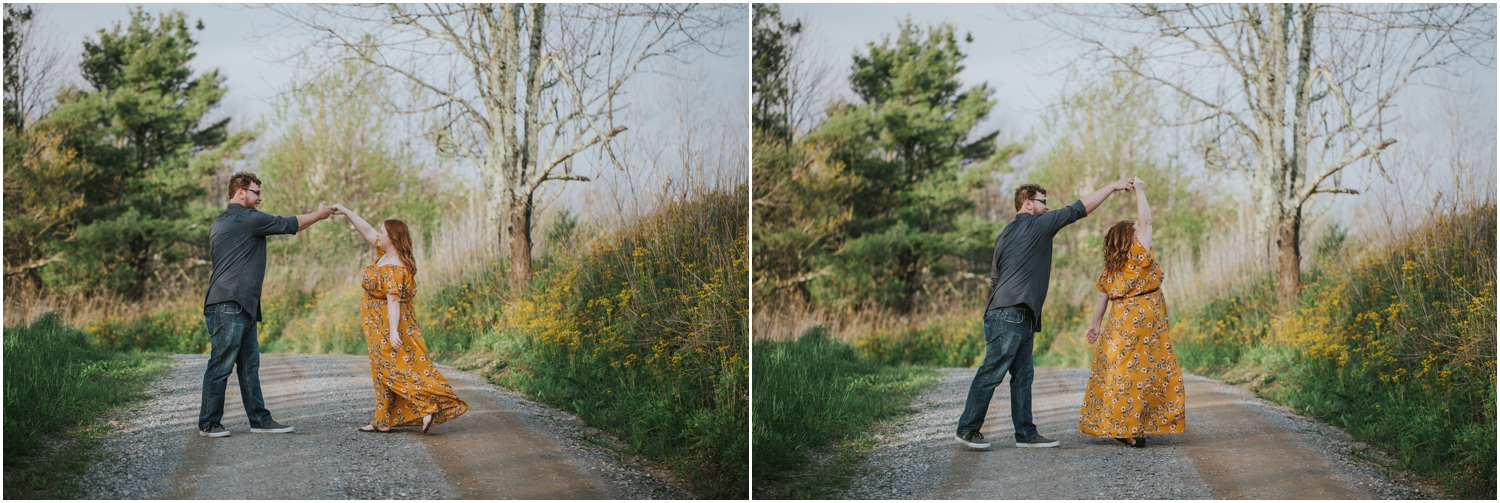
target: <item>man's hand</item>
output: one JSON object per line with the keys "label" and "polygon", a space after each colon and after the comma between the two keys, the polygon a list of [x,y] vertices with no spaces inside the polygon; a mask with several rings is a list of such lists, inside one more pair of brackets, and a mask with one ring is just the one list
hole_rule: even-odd
{"label": "man's hand", "polygon": [[1112,183],[1112,185],[1115,191],[1126,190],[1132,190],[1134,187],[1134,182],[1138,178],[1130,177],[1124,177]]}
{"label": "man's hand", "polygon": [[318,209],[314,212],[303,215],[297,215],[297,229],[299,232],[322,220],[329,218],[333,213],[333,208],[326,205],[320,202]]}

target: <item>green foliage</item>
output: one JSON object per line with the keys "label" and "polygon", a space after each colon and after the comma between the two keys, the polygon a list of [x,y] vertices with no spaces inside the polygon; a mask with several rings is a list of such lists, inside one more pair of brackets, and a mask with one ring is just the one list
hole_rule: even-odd
{"label": "green foliage", "polygon": [[974,367],[982,362],[985,350],[983,331],[983,320],[976,316],[970,318],[950,319],[899,332],[877,331],[856,337],[851,345],[859,350],[863,358],[885,365],[917,365],[941,367]]}
{"label": "green foliage", "polygon": [[[1438,478],[1452,493],[1468,499],[1496,497],[1495,262],[1496,209],[1492,202],[1457,215],[1442,215],[1394,244],[1351,257],[1336,230],[1320,243],[1340,242],[1339,247],[1321,246],[1328,254],[1325,267],[1306,277],[1297,307],[1272,319],[1264,315],[1275,304],[1271,275],[1194,311],[1173,331],[1182,355],[1207,355],[1182,359],[1211,372],[1219,369],[1231,379],[1245,379],[1262,395],[1339,426],[1358,439],[1386,450],[1413,471]],[[1227,349],[1203,349],[1216,344]]]}
{"label": "green foliage", "polygon": [[[824,306],[876,306],[908,312],[925,282],[961,271],[981,270],[998,226],[971,214],[974,194],[1021,149],[1014,145],[996,148],[997,132],[979,133],[972,131],[995,105],[985,84],[963,90],[956,78],[964,58],[951,25],[939,25],[924,31],[906,21],[894,43],[888,36],[880,45],[868,44],[868,54],[855,55],[851,83],[862,104],[835,103],[828,108],[828,120],[802,140],[800,147],[770,152],[772,159],[756,161],[758,183],[769,182],[768,191],[756,201],[776,204],[757,220],[770,226],[767,238],[757,243],[757,251],[773,256],[775,286],[787,284]],[[821,197],[820,212],[799,214],[794,205],[808,203],[807,196]]]}
{"label": "green foliage", "polygon": [[748,336],[746,187],[742,186],[735,193],[715,192],[687,202],[673,202],[617,233],[598,238],[592,245],[569,254],[561,250],[537,274],[527,295],[517,301],[504,320],[479,346],[501,354],[508,366],[498,379],[501,383],[578,414],[584,421],[622,436],[632,448],[649,457],[667,460],[711,498],[745,498],[748,452]]}
{"label": "green foliage", "polygon": [[111,316],[90,324],[84,329],[100,347],[129,352],[151,351],[156,352],[206,354],[210,349],[210,339],[205,325],[202,302],[178,302],[155,311]]}
{"label": "green foliage", "polygon": [[[173,11],[156,18],[137,7],[128,26],[99,31],[97,40],[85,40],[81,74],[93,90],[65,89],[57,96],[58,107],[23,135],[38,146],[7,151],[6,194],[61,190],[72,194],[57,211],[48,212],[45,201],[26,201],[13,229],[7,210],[7,240],[22,239],[34,244],[29,249],[7,248],[7,264],[29,264],[42,256],[54,259],[42,265],[36,279],[48,287],[63,289],[105,289],[134,298],[142,296],[148,282],[170,272],[166,267],[190,265],[185,259],[204,255],[207,227],[215,211],[204,203],[204,181],[228,160],[240,157],[239,148],[252,138],[254,133],[228,133],[229,118],[202,125],[227,91],[217,70],[195,77],[188,64],[196,55],[184,13]],[[56,165],[66,169],[57,175],[42,172]],[[12,176],[10,165],[22,170]]]}
{"label": "green foliage", "polygon": [[832,267],[817,268],[813,258],[836,252],[846,226],[855,216],[845,202],[852,196],[857,181],[845,171],[843,164],[829,161],[826,150],[812,150],[804,144],[769,144],[757,141],[754,146],[753,171],[756,199],[753,208],[755,219],[754,253],[756,258],[756,296],[761,304],[808,298],[806,281],[828,274]]}
{"label": "green foliage", "polygon": [[793,39],[801,34],[801,20],[788,24],[782,20],[778,4],[752,4],[754,18],[752,34],[753,53],[752,90],[754,97],[752,112],[752,126],[758,138],[766,142],[788,143],[792,141],[793,133],[790,121],[791,97],[787,73],[790,69],[790,45]]}
{"label": "green foliage", "polygon": [[1278,310],[1275,288],[1275,274],[1266,273],[1259,276],[1255,281],[1237,286],[1224,295],[1210,299],[1199,306],[1186,306],[1173,322],[1171,335],[1179,362],[1187,371],[1207,375],[1222,375],[1245,360],[1251,350],[1261,345],[1268,335],[1268,330]]}
{"label": "green foliage", "polygon": [[[811,480],[802,480],[808,454],[857,439],[866,428],[911,410],[910,403],[922,390],[937,380],[930,370],[886,365],[861,357],[855,347],[829,338],[824,327],[813,327],[794,342],[756,341],[755,346],[753,423],[754,473],[757,497],[790,498],[834,498],[851,480],[851,474],[833,467],[821,467],[825,473],[812,475]],[[837,465],[850,465],[855,460],[843,459]],[[762,488],[771,489],[762,495]]]}
{"label": "green foliage", "polygon": [[[429,349],[437,354],[455,356],[480,350],[486,334],[503,325],[509,299],[507,295],[507,264],[501,259],[466,276],[444,284],[428,284],[414,307],[418,313]],[[552,257],[543,256],[542,262],[547,263]],[[548,236],[555,236],[550,230]]]}
{"label": "green foliage", "polygon": [[48,313],[29,326],[6,327],[4,334],[4,390],[5,496],[12,498],[71,498],[77,496],[74,478],[82,473],[91,455],[92,438],[86,428],[102,413],[141,396],[145,384],[169,368],[170,361],[161,356],[115,352],[92,345],[84,332],[63,324],[57,315]]}
{"label": "green foliage", "polygon": [[[413,239],[431,239],[443,214],[462,202],[463,197],[445,180],[444,173],[421,162],[408,144],[390,140],[388,114],[379,104],[390,100],[393,92],[385,74],[373,71],[368,65],[350,62],[297,86],[297,93],[277,103],[276,122],[288,125],[286,131],[257,156],[257,164],[266,198],[261,211],[281,215],[308,213],[322,203],[342,203],[378,227],[386,218],[400,218],[414,231]],[[353,257],[369,251],[364,239],[345,225],[314,225],[293,238],[273,241],[276,254],[306,254],[327,259]]]}
{"label": "green foliage", "polygon": [[[111,315],[82,327],[96,345],[116,351],[206,354],[211,348],[209,335],[206,329],[201,301],[195,298],[172,303],[152,311]],[[288,325],[305,316],[319,303],[320,298],[317,294],[293,288],[288,288],[262,298],[263,319],[258,326],[258,340],[262,354],[298,348],[277,343]],[[363,343],[361,338],[358,350],[363,353]]]}
{"label": "green foliage", "polygon": [[65,140],[72,135],[70,130],[49,124],[41,124],[21,129],[6,126],[4,147],[5,164],[4,177],[4,253],[7,295],[13,295],[42,286],[42,268],[63,258],[62,244],[72,232],[74,225],[83,213],[86,202],[82,189],[96,175],[93,166],[80,158],[76,149],[66,145]]}

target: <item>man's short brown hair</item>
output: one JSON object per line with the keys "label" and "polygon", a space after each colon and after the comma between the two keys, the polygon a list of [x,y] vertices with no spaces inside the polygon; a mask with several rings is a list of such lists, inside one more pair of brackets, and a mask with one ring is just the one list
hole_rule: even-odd
{"label": "man's short brown hair", "polygon": [[245,189],[249,189],[252,183],[255,185],[261,185],[261,182],[255,174],[250,172],[237,172],[231,178],[228,187],[228,194],[231,199],[234,197],[238,190]]}
{"label": "man's short brown hair", "polygon": [[1027,200],[1034,198],[1036,194],[1046,194],[1046,190],[1036,184],[1030,183],[1022,185],[1016,189],[1014,198],[1015,208],[1018,212]]}

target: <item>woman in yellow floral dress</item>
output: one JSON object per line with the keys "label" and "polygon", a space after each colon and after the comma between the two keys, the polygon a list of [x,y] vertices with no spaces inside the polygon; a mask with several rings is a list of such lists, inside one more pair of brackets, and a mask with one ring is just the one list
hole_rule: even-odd
{"label": "woman in yellow floral dress", "polygon": [[[1145,447],[1146,435],[1183,433],[1185,426],[1185,395],[1180,368],[1170,343],[1167,305],[1160,289],[1163,273],[1151,249],[1152,223],[1144,182],[1137,178],[1134,182],[1138,206],[1137,222],[1121,221],[1111,227],[1104,240],[1105,268],[1096,286],[1100,293],[1086,337],[1090,345],[1099,339],[1081,410],[1079,432],[1096,437],[1110,437],[1133,447]],[[1110,323],[1099,329],[1106,307],[1110,313]]]}
{"label": "woman in yellow floral dress", "polygon": [[358,232],[377,249],[378,259],[365,267],[362,287],[365,291],[360,308],[363,331],[367,342],[375,390],[376,404],[374,421],[359,430],[369,432],[389,432],[391,427],[419,426],[425,434],[432,425],[447,422],[465,413],[468,407],[456,394],[430,358],[420,329],[415,320],[412,302],[416,292],[415,278],[417,269],[412,253],[410,233],[405,223],[397,219],[387,219],[378,231],[354,213],[341,205],[335,205],[336,212],[347,216]]}

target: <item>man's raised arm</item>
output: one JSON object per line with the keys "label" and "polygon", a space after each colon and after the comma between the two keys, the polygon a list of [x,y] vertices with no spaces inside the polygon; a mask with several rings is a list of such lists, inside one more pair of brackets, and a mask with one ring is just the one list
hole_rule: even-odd
{"label": "man's raised arm", "polygon": [[330,217],[334,212],[334,208],[320,203],[318,210],[312,213],[300,215],[296,216],[298,225],[297,229],[299,232],[319,221]]}
{"label": "man's raised arm", "polygon": [[1109,184],[1083,197],[1081,200],[1085,208],[1086,213],[1092,213],[1108,196],[1117,191],[1131,188],[1134,177],[1126,177]]}

